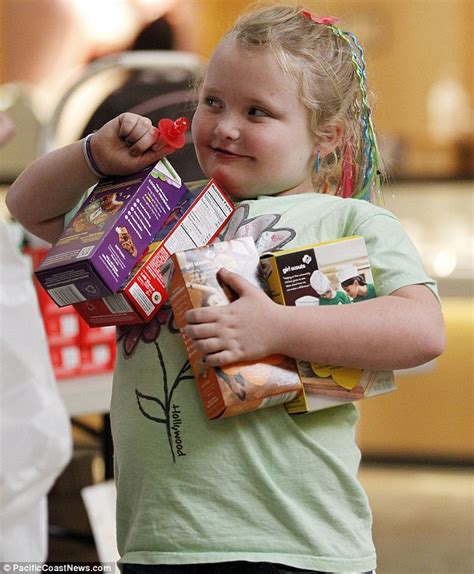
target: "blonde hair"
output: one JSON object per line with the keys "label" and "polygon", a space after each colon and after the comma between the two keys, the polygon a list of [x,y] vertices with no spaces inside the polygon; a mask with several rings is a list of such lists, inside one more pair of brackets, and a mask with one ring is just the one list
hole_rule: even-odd
{"label": "blonde hair", "polygon": [[320,23],[300,7],[274,5],[255,9],[242,15],[223,39],[235,40],[246,49],[270,48],[288,77],[296,80],[302,102],[308,111],[309,127],[316,142],[322,140],[325,134],[337,125],[342,125],[342,142],[333,153],[321,159],[315,178],[317,184],[321,191],[330,192],[347,197],[358,197],[369,199],[380,185],[380,161],[368,103],[365,82],[365,65],[360,46],[353,35],[342,31],[331,23]]}

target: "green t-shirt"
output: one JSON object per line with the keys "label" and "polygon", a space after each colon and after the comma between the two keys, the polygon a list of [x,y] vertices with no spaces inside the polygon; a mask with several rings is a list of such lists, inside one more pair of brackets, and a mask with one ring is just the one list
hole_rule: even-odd
{"label": "green t-shirt", "polygon": [[[280,563],[299,568],[337,572],[360,572],[375,568],[376,559],[371,533],[372,520],[367,497],[356,477],[361,454],[355,443],[355,428],[358,416],[356,406],[351,404],[301,416],[289,416],[282,405],[220,420],[208,421],[199,399],[181,339],[167,304],[149,324],[118,328],[117,359],[111,408],[117,493],[118,546],[122,563],[161,564],[182,564],[242,560]],[[365,202],[313,193],[278,197],[262,197],[241,203],[220,240],[251,235],[255,239],[259,252],[302,246],[356,234],[365,236],[376,289],[380,297],[408,284],[433,283],[424,272],[415,249],[393,214]]]}

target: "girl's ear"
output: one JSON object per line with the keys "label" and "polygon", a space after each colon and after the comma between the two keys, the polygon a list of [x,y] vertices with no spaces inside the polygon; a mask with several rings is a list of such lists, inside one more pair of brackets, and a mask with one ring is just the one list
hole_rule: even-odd
{"label": "girl's ear", "polygon": [[321,137],[315,148],[320,153],[321,159],[333,152],[342,142],[343,134],[344,130],[343,125],[343,121],[340,119],[326,125],[322,131]]}

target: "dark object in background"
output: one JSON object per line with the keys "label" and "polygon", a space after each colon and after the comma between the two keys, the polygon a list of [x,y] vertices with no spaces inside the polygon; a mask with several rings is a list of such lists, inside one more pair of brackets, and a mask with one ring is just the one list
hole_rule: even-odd
{"label": "dark object in background", "polygon": [[469,134],[464,137],[461,137],[454,143],[456,163],[456,171],[455,176],[461,179],[472,179],[474,176],[474,140]]}
{"label": "dark object in background", "polygon": [[[181,116],[187,116],[191,121],[197,99],[192,86],[195,79],[193,75],[179,70],[173,73],[150,70],[131,73],[125,83],[106,98],[93,113],[83,131],[81,138],[98,129],[123,112],[133,112],[150,118],[155,126],[161,118],[176,119]],[[138,35],[130,49],[134,50],[171,50],[175,48],[173,30],[166,17],[162,17],[148,24]],[[170,158],[173,166],[179,174],[183,181],[193,181],[205,179],[205,175],[201,172],[195,153],[191,133],[187,132],[185,147],[174,152]]]}

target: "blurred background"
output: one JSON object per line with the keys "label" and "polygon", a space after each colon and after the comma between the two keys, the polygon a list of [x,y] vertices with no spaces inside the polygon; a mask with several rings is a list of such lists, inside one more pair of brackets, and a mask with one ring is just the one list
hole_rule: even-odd
{"label": "blurred background", "polygon": [[[385,206],[397,214],[420,251],[427,272],[438,280],[449,335],[446,353],[431,364],[397,374],[398,392],[360,403],[359,441],[363,457],[361,476],[374,508],[374,533],[379,553],[379,574],[466,574],[472,572],[473,514],[473,200],[474,145],[473,134],[473,26],[474,4],[471,0],[307,1],[305,5],[319,15],[337,15],[358,37],[366,52],[369,84],[375,95],[374,117],[389,175],[384,194]],[[3,202],[5,190],[26,165],[46,151],[79,138],[103,121],[116,95],[133,81],[139,83],[145,102],[129,101],[128,106],[154,118],[188,109],[193,96],[182,96],[190,78],[199,72],[222,34],[251,2],[237,0],[0,0],[0,111],[7,112],[15,126],[15,137],[0,149],[1,218],[10,219]],[[109,555],[113,531],[110,504],[114,492],[101,487],[112,484],[108,416],[113,350],[109,349],[110,332],[91,340],[73,316],[48,318],[57,339],[50,346],[51,353],[67,339],[68,351],[54,361],[57,382],[71,418],[75,446],[72,460],[49,494],[50,528],[49,560],[95,560]],[[75,343],[95,345],[97,369],[81,369],[80,353],[71,353]],[[172,32],[171,40],[152,27],[156,20],[164,15]],[[109,521],[90,514],[95,495]],[[170,66],[163,52],[177,54],[177,60]],[[181,94],[179,103],[168,96],[169,92]],[[30,238],[33,248],[45,249]],[[172,87],[162,93],[164,83]],[[150,28],[152,39],[143,32]],[[157,104],[154,89],[161,99]]]}

